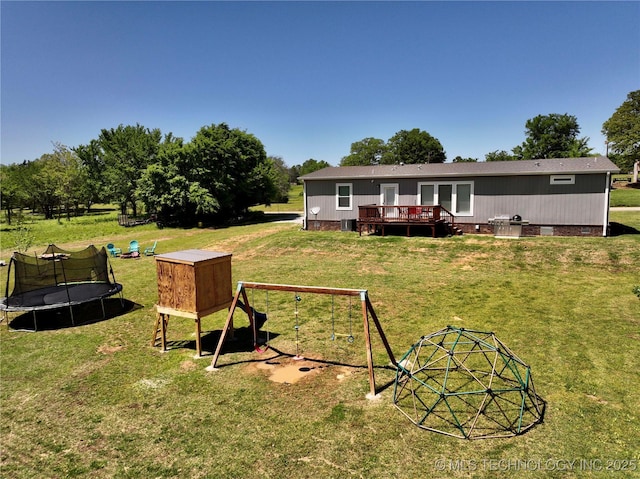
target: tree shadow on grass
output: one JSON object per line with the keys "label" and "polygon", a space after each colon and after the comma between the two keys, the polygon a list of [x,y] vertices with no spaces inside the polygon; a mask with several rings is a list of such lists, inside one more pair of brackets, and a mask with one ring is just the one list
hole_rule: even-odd
{"label": "tree shadow on grass", "polygon": [[184,223],[182,218],[173,217],[158,219],[156,223],[159,229],[167,227],[187,229],[202,228],[208,228],[223,229],[236,226],[243,226],[257,224],[280,222],[302,223],[302,214],[295,212],[266,212],[259,211],[255,212],[250,212],[244,216],[219,222],[203,220],[202,222],[191,223]]}
{"label": "tree shadow on grass", "polygon": [[101,304],[98,300],[73,306],[73,320],[68,306],[61,306],[60,308],[37,311],[25,312],[12,319],[8,324],[11,329],[23,331],[36,331],[55,330],[83,326],[108,320],[142,308],[144,306],[125,299],[121,302],[119,298],[104,299],[104,318]]}
{"label": "tree shadow on grass", "polygon": [[301,222],[302,216],[301,214],[294,212],[265,212],[264,214],[253,218],[253,223],[259,223],[282,222]]}

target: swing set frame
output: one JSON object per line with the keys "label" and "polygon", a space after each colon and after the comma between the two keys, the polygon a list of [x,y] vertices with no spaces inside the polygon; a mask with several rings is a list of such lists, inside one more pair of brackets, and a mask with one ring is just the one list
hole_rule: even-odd
{"label": "swing set frame", "polygon": [[233,331],[233,316],[241,300],[244,305],[242,309],[246,312],[252,332],[254,345],[257,345],[257,330],[253,311],[246,290],[251,289],[271,291],[292,292],[296,294],[301,293],[347,296],[360,296],[365,341],[370,390],[367,397],[376,398],[376,387],[371,342],[369,317],[372,319],[392,364],[397,368],[398,364],[385,335],[376,313],[370,301],[367,290],[311,286],[264,283],[238,281],[236,292],[229,308],[229,312],[212,360],[210,369],[215,370],[219,356],[228,333]]}

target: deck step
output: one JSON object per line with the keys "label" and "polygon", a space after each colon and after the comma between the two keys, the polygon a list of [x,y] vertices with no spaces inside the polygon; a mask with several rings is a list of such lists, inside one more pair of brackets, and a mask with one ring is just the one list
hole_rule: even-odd
{"label": "deck step", "polygon": [[463,232],[461,228],[454,226],[449,223],[447,225],[451,236],[458,236],[463,235]]}

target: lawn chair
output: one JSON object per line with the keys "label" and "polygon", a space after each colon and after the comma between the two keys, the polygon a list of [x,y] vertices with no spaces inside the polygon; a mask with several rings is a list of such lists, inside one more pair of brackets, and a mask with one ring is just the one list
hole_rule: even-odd
{"label": "lawn chair", "polygon": [[139,253],[139,244],[137,240],[131,240],[129,246],[129,253]]}
{"label": "lawn chair", "polygon": [[122,249],[120,248],[115,247],[113,243],[110,243],[106,245],[106,247],[110,255],[110,256],[115,257],[119,256],[122,252]]}
{"label": "lawn chair", "polygon": [[157,240],[156,240],[153,245],[152,247],[146,247],[143,253],[144,255],[149,256],[153,256],[155,253],[155,249],[157,245]]}

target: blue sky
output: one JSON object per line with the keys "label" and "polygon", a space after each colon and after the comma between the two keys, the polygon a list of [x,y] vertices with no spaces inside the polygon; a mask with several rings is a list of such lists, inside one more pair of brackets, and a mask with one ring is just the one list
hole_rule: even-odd
{"label": "blue sky", "polygon": [[369,136],[387,140],[399,130],[418,128],[441,140],[450,162],[457,155],[482,159],[488,151],[509,150],[525,140],[525,122],[539,114],[566,113],[576,116],[583,136],[588,136],[595,152],[605,153],[601,127],[632,91],[640,88],[640,2],[125,2],[1,2],[1,162],[10,163],[31,160],[53,151],[52,141],[74,147],[98,137],[101,129],[138,124],[190,140],[202,126],[223,122],[253,134],[263,142],[268,155],[280,156],[290,167],[311,158],[337,165],[353,143]]}

